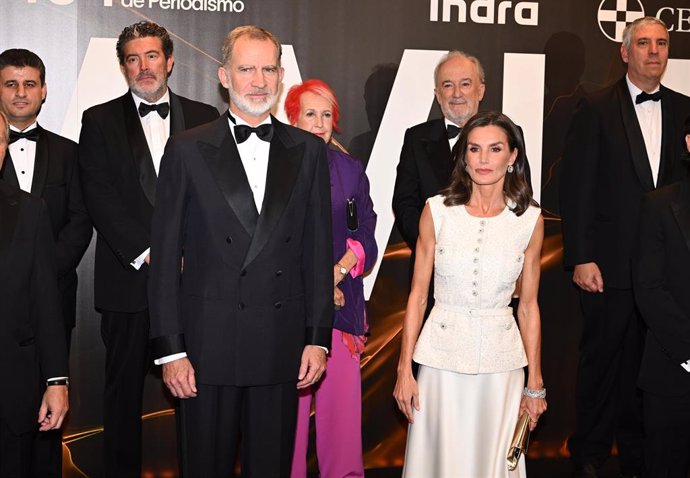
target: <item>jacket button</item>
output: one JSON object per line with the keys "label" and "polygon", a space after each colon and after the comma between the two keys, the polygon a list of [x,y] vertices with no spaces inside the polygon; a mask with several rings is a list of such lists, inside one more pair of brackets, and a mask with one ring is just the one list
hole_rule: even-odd
{"label": "jacket button", "polygon": [[232,237],[228,236],[227,238],[226,236],[226,242],[229,244],[233,243],[232,242]]}
{"label": "jacket button", "polygon": [[277,276],[281,276],[283,273],[283,271],[281,270],[277,270],[275,274]]}
{"label": "jacket button", "polygon": [[288,243],[291,241],[291,236],[287,236],[285,239],[285,242]]}
{"label": "jacket button", "polygon": [[274,307],[277,309],[280,309],[282,307],[282,303],[278,301],[279,302],[274,303]]}
{"label": "jacket button", "polygon": [[245,307],[244,303],[243,302],[239,302],[241,303],[238,303],[238,310],[242,311]]}
{"label": "jacket button", "polygon": [[242,270],[240,274],[240,276],[244,277],[245,276],[247,275],[247,271],[246,270]]}

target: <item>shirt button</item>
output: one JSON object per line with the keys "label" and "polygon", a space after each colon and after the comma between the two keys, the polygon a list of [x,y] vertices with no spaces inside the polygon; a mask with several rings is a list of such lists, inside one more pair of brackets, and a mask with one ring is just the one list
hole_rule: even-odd
{"label": "shirt button", "polygon": [[478,294],[479,293],[475,290],[473,290],[472,293],[472,295],[476,297]]}
{"label": "shirt button", "polygon": [[472,285],[476,287],[478,283],[477,281],[473,281],[472,284]]}
{"label": "shirt button", "polygon": [[476,256],[473,260],[473,263],[478,263],[479,261],[479,260]]}
{"label": "shirt button", "polygon": [[231,244],[232,242],[232,237],[228,236],[227,238],[226,236],[226,243]]}
{"label": "shirt button", "polygon": [[483,228],[480,228],[478,232],[481,234],[485,231],[484,230]]}
{"label": "shirt button", "polygon": [[481,220],[480,222],[480,226],[484,226],[486,222],[484,221],[486,220]]}
{"label": "shirt button", "polygon": [[281,270],[277,270],[275,274],[277,276],[281,276],[283,273],[283,271]]}
{"label": "shirt button", "polygon": [[482,238],[478,238],[477,241],[478,243],[482,243]]}
{"label": "shirt button", "polygon": [[476,269],[474,269],[473,272],[474,275],[478,275],[478,270]]}
{"label": "shirt button", "polygon": [[240,310],[240,311],[244,309],[245,308],[245,304],[243,302],[239,302],[241,303],[238,303],[238,310]]}
{"label": "shirt button", "polygon": [[477,253],[481,250],[477,247],[477,248],[474,249],[474,252]]}
{"label": "shirt button", "polygon": [[282,307],[282,304],[279,300],[278,302],[274,303],[274,308],[279,309]]}

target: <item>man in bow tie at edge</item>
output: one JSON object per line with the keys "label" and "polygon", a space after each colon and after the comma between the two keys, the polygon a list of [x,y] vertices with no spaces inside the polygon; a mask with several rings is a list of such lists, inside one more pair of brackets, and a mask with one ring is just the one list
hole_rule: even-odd
{"label": "man in bow tie at edge", "polygon": [[627,66],[627,74],[612,86],[587,96],[579,102],[565,144],[560,190],[565,266],[573,269],[573,280],[580,290],[583,321],[576,392],[576,431],[567,442],[578,477],[596,477],[598,468],[609,457],[613,440],[617,442],[619,464],[622,476],[640,476],[642,469],[642,414],[641,395],[636,385],[644,340],[644,325],[634,302],[631,281],[631,254],[636,237],[641,200],[645,193],[683,178],[687,173],[680,161],[684,150],[683,122],[690,112],[690,99],[661,85],[660,81],[666,67],[669,51],[669,35],[665,24],[655,17],[644,17],[627,24],[620,49],[622,60]]}
{"label": "man in bow tie at edge", "polygon": [[[461,51],[452,50],[441,58],[434,71],[434,93],[444,118],[431,120],[409,128],[406,132],[397,171],[392,204],[396,225],[404,240],[412,251],[410,265],[410,278],[414,267],[415,251],[419,230],[419,220],[427,199],[435,195],[449,184],[454,164],[452,151],[462,129],[468,120],[478,112],[480,103],[485,93],[485,76],[483,67],[477,58]],[[426,313],[427,317],[434,303],[432,279]],[[527,163],[526,178],[530,184],[530,171]]]}
{"label": "man in bow tie at edge", "polygon": [[152,22],[139,22],[125,28],[119,36],[116,50],[121,69],[130,90],[120,97],[88,109],[83,115],[79,149],[79,161],[85,202],[97,232],[95,264],[95,307],[102,314],[101,333],[106,349],[104,412],[104,462],[105,476],[141,477],[141,421],[143,385],[149,366],[149,313],[147,291],[151,220],[155,200],[157,177],[164,148],[169,136],[216,119],[219,115],[215,108],[174,94],[166,85],[174,63],[173,44],[166,29]]}
{"label": "man in bow tie at edge", "polygon": [[161,170],[152,227],[152,255],[149,291],[152,345],[156,362],[163,364],[163,379],[173,395],[179,398],[179,432],[182,441],[181,476],[232,476],[239,442],[242,477],[289,477],[294,444],[298,390],[315,384],[324,372],[333,319],[333,290],[330,183],[325,144],[319,137],[280,122],[269,113],[276,103],[283,75],[280,44],[270,32],[255,26],[240,26],[228,33],[223,46],[223,64],[218,71],[220,81],[230,94],[229,111],[218,120],[173,137],[167,146]]}
{"label": "man in bow tie at edge", "polygon": [[[77,284],[77,267],[91,240],[93,229],[83,201],[77,161],[77,144],[45,129],[38,124],[37,117],[47,96],[46,67],[38,55],[26,49],[8,49],[0,54],[0,108],[7,116],[10,128],[10,142],[0,176],[7,183],[42,199],[46,204],[56,246],[54,250],[60,296],[61,322],[60,329],[64,331],[68,354],[72,329],[75,325]],[[34,476],[62,477],[62,460],[61,429],[36,435],[34,442],[33,465]]]}

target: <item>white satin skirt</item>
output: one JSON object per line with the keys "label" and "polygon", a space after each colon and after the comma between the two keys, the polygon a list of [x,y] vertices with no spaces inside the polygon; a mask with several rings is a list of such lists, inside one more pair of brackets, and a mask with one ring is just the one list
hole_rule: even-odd
{"label": "white satin skirt", "polygon": [[414,411],[414,423],[409,426],[403,473],[403,478],[526,478],[524,457],[521,457],[518,467],[512,472],[508,472],[506,455],[517,423],[522,390],[524,386],[524,369],[500,373],[470,375],[432,368],[420,365],[418,376],[420,411]]}

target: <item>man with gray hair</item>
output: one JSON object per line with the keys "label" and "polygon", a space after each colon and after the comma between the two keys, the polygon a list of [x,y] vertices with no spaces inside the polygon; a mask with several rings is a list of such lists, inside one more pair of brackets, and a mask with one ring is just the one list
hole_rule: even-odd
{"label": "man with gray hair", "polygon": [[444,118],[425,122],[408,129],[406,133],[398,166],[393,198],[393,208],[398,229],[414,255],[421,213],[427,199],[435,195],[448,184],[454,166],[451,151],[457,141],[462,127],[478,110],[485,93],[485,82],[484,71],[478,59],[458,50],[452,50],[440,60],[434,71],[434,94],[443,114]]}
{"label": "man with gray hair", "polygon": [[641,200],[645,193],[679,180],[687,174],[680,161],[684,147],[682,131],[684,119],[690,112],[690,99],[661,85],[660,81],[666,67],[669,51],[669,35],[665,24],[655,17],[643,17],[626,26],[620,51],[622,59],[627,66],[627,74],[614,85],[585,97],[579,102],[565,144],[560,190],[565,266],[573,269],[573,280],[580,289],[583,322],[576,392],[576,429],[568,444],[578,477],[596,477],[598,467],[609,457],[613,440],[617,442],[620,469],[623,476],[639,476],[642,469],[642,422],[641,395],[636,385],[644,340],[644,325],[635,304],[632,290],[631,257],[637,231]]}
{"label": "man with gray hair", "polygon": [[181,476],[231,476],[240,434],[242,477],[289,477],[294,444],[298,390],[317,383],[325,369],[333,318],[333,270],[329,171],[324,142],[313,134],[281,123],[269,113],[277,100],[283,73],[280,61],[281,46],[270,32],[255,26],[241,26],[228,33],[223,49],[223,64],[218,71],[219,79],[230,95],[229,111],[216,121],[171,138],[162,164],[152,224],[152,264],[149,288],[152,345],[156,362],[163,364],[163,379],[172,394],[180,399]]}

